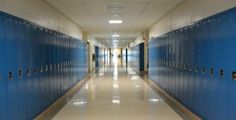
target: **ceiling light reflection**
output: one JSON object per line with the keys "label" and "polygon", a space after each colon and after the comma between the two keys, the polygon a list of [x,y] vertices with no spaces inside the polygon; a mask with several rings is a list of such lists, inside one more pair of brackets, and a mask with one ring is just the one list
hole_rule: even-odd
{"label": "ceiling light reflection", "polygon": [[74,105],[78,106],[83,105],[87,103],[88,102],[83,99],[75,99],[74,103],[73,101],[73,105]]}
{"label": "ceiling light reflection", "polygon": [[112,24],[120,24],[124,22],[121,20],[109,20],[109,23]]}
{"label": "ceiling light reflection", "polygon": [[149,102],[159,102],[159,99],[149,99]]}

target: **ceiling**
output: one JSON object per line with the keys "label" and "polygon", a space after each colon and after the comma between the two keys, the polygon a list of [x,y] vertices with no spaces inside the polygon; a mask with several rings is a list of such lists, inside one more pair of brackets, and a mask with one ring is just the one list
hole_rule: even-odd
{"label": "ceiling", "polygon": [[[120,46],[125,45],[134,40],[142,31],[146,30],[165,14],[172,9],[181,2],[184,0],[45,0],[50,4],[60,11],[80,26],[82,30],[87,32],[91,35],[97,40],[103,44],[108,46],[112,44],[112,33],[116,33],[121,36],[118,38]],[[122,19],[124,23],[120,24],[113,25],[108,22],[111,19]]]}

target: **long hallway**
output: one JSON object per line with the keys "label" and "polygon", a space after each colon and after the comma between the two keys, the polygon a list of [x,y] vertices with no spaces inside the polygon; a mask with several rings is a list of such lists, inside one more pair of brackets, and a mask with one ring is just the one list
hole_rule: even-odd
{"label": "long hallway", "polygon": [[156,93],[140,78],[132,68],[123,64],[121,60],[114,57],[113,61],[102,66],[91,78],[67,104],[58,113],[52,120],[181,120],[181,117]]}

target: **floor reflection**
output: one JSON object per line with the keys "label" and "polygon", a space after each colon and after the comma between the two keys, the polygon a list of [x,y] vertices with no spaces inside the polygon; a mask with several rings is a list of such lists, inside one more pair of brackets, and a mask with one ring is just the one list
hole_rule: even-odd
{"label": "floor reflection", "polygon": [[112,59],[102,65],[94,75],[83,87],[69,102],[52,120],[181,120],[181,118],[163,101],[161,97],[152,90],[141,78],[135,71],[126,65],[122,59],[123,58],[113,57]]}

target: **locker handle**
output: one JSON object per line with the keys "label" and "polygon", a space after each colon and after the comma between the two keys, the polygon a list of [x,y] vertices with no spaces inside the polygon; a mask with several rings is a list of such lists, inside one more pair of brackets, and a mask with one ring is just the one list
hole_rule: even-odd
{"label": "locker handle", "polygon": [[223,77],[224,75],[224,70],[222,69],[220,69],[220,76]]}
{"label": "locker handle", "polygon": [[37,68],[34,68],[34,73],[37,73]]}
{"label": "locker handle", "polygon": [[9,80],[13,80],[13,73],[11,72],[10,71],[8,76]]}
{"label": "locker handle", "polygon": [[202,69],[202,73],[204,74],[206,72],[206,68],[204,66]]}
{"label": "locker handle", "polygon": [[198,72],[198,66],[195,66],[195,72]]}
{"label": "locker handle", "polygon": [[184,70],[188,69],[187,68],[186,64],[184,64]]}
{"label": "locker handle", "polygon": [[22,70],[19,70],[18,73],[19,78],[22,78]]}
{"label": "locker handle", "polygon": [[214,73],[214,68],[211,68],[210,70],[210,74],[213,75]]}
{"label": "locker handle", "polygon": [[45,71],[48,72],[48,65],[45,66]]}
{"label": "locker handle", "polygon": [[43,71],[43,67],[41,65],[40,70],[41,74]]}
{"label": "locker handle", "polygon": [[26,72],[27,76],[30,76],[30,69],[27,69]]}
{"label": "locker handle", "polygon": [[53,67],[51,63],[50,65],[50,71],[54,70],[53,69]]}
{"label": "locker handle", "polygon": [[192,65],[190,63],[189,67],[189,71],[192,71]]}
{"label": "locker handle", "polygon": [[57,65],[55,63],[54,65],[54,70],[58,69],[57,68]]}

